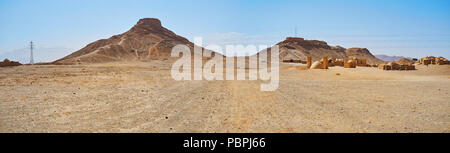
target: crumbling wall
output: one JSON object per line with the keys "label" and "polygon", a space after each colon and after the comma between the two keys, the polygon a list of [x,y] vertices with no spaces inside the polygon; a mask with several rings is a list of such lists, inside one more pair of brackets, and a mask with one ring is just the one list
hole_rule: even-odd
{"label": "crumbling wall", "polygon": [[378,65],[378,68],[382,70],[415,70],[415,66],[411,64],[399,64],[394,62],[390,62],[387,64],[382,64]]}
{"label": "crumbling wall", "polygon": [[328,61],[329,63],[328,58],[327,56],[324,56],[322,60],[323,61],[322,64],[322,69],[328,69]]}
{"label": "crumbling wall", "polygon": [[312,64],[312,58],[313,57],[309,56],[307,58],[307,68],[310,68]]}
{"label": "crumbling wall", "polygon": [[378,67],[379,69],[384,70],[391,70],[392,69],[390,65],[384,64],[379,64]]}
{"label": "crumbling wall", "polygon": [[352,59],[346,59],[346,61],[344,63],[344,68],[356,68],[356,61]]}
{"label": "crumbling wall", "polygon": [[439,57],[429,56],[428,57],[424,57],[419,60],[418,63],[418,64],[427,65],[431,64],[442,65],[446,65],[450,64],[449,60],[443,57]]}
{"label": "crumbling wall", "polygon": [[366,66],[364,67],[368,66],[367,61],[366,59],[362,59],[356,58],[356,66]]}
{"label": "crumbling wall", "polygon": [[343,68],[344,64],[344,60],[342,59],[336,59],[334,62],[334,66],[342,66]]}

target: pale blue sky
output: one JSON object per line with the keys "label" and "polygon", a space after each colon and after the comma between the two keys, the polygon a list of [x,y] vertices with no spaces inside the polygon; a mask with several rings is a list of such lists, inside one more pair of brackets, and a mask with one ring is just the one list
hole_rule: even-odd
{"label": "pale blue sky", "polygon": [[8,55],[10,59],[25,60],[28,55],[25,48],[30,40],[36,41],[36,61],[48,61],[57,59],[81,48],[91,42],[125,32],[135,24],[140,18],[151,17],[159,18],[164,26],[178,34],[192,40],[194,36],[200,36],[204,38],[205,44],[273,44],[282,40],[287,36],[293,36],[297,26],[298,36],[313,39],[323,40],[332,45],[339,45],[347,48],[352,47],[366,47],[374,54],[399,55],[413,57],[420,57],[430,55],[450,57],[450,1],[446,0],[317,0],[311,1],[291,0],[265,1],[245,0],[119,0],[0,0],[0,59]]}

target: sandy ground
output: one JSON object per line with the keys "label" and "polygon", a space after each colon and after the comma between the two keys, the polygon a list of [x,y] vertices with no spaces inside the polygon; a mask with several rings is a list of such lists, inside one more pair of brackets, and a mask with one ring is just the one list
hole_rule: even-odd
{"label": "sandy ground", "polygon": [[271,92],[260,92],[260,81],[174,81],[170,75],[169,64],[162,62],[151,62],[147,63],[118,63],[83,65],[41,65],[0,68],[0,132],[445,132],[450,133],[450,66],[418,66],[416,71],[383,71],[376,68],[359,67],[355,69],[346,69],[339,67],[333,67],[328,70],[300,70],[296,65],[282,64],[280,71],[280,82],[278,90]]}

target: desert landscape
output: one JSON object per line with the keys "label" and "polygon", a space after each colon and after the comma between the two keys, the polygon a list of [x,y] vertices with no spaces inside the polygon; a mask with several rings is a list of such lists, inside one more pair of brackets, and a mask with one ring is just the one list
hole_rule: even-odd
{"label": "desert landscape", "polygon": [[[4,60],[0,65],[0,132],[147,132],[156,133],[205,132],[209,133],[222,132],[353,132],[363,133],[380,132],[450,132],[450,66],[448,60],[442,57],[426,57],[419,59],[402,59],[388,62],[377,58],[366,48],[346,48],[339,46],[330,46],[324,41],[312,40],[296,37],[288,37],[279,43],[279,85],[275,91],[260,91],[261,80],[251,80],[177,81],[171,76],[172,64],[178,59],[170,55],[173,47],[180,44],[185,45],[190,49],[200,47],[203,53],[213,53],[214,57],[224,55],[201,47],[163,27],[160,20],[153,18],[143,18],[127,32],[94,42],[67,56],[52,62],[22,65],[16,61]],[[259,56],[264,53],[272,54],[272,49],[261,51],[253,56]],[[235,67],[250,73],[251,67]],[[203,57],[203,62],[208,61],[212,57]]]}
{"label": "desert landscape", "polygon": [[347,69],[340,67],[331,67],[327,70],[303,70],[304,64],[280,64],[280,84],[278,90],[271,92],[260,92],[258,81],[174,81],[170,75],[170,64],[162,61],[151,62],[117,62],[97,64],[73,65],[27,65],[0,69],[0,132],[418,132],[450,132],[450,65],[418,66],[416,71],[385,71],[371,67],[358,67],[354,69]]}

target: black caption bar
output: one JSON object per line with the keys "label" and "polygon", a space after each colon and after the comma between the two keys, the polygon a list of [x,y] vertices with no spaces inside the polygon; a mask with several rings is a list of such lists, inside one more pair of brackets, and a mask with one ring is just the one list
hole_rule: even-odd
{"label": "black caption bar", "polygon": [[18,144],[24,146],[14,149],[28,148],[50,149],[61,148],[84,151],[87,150],[93,151],[94,149],[100,151],[112,150],[117,151],[123,150],[124,151],[138,150],[142,152],[241,152],[303,152],[306,150],[313,149],[317,151],[328,150],[339,150],[346,148],[362,147],[372,150],[376,150],[381,148],[414,149],[417,147],[422,147],[426,144],[430,144],[432,148],[440,148],[446,146],[449,134],[291,134],[287,133],[279,134],[250,134],[246,133],[238,134],[213,133],[209,134],[203,133],[198,133],[190,134],[179,134],[2,134],[1,139],[7,141],[6,147]]}

